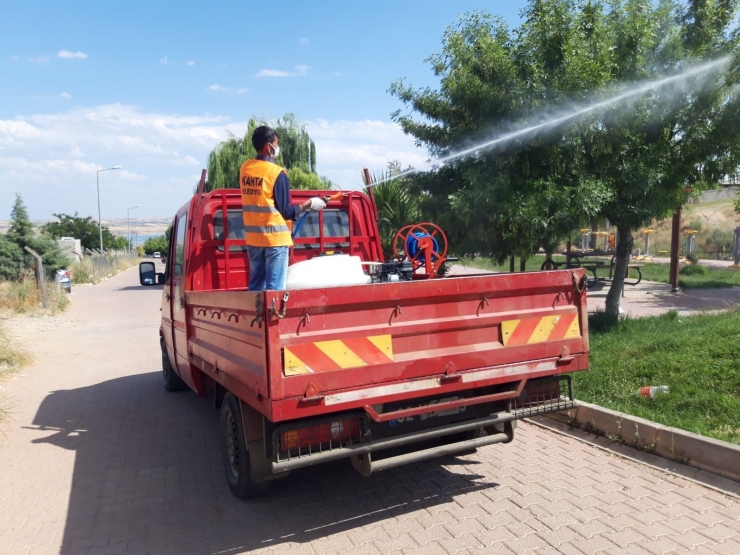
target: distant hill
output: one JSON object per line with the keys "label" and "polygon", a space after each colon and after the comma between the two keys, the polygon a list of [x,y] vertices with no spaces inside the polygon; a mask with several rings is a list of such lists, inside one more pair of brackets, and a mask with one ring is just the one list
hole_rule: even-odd
{"label": "distant hill", "polygon": [[[162,235],[173,220],[169,217],[151,218],[131,219],[132,234],[136,228],[138,235],[142,236],[155,235]],[[128,219],[102,219],[102,225],[107,226],[114,235],[122,236],[126,236],[128,232]],[[0,221],[0,232],[6,233],[10,225],[10,221]],[[37,220],[33,222],[34,226],[39,227],[47,223],[52,220]]]}

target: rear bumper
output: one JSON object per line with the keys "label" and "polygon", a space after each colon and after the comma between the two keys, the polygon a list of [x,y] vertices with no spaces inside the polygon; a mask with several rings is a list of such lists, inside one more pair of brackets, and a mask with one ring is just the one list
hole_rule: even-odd
{"label": "rear bumper", "polygon": [[[509,402],[507,410],[492,413],[487,416],[379,439],[372,439],[368,432],[351,442],[328,448],[320,448],[306,454],[291,456],[278,450],[279,435],[285,428],[278,428],[273,435],[274,455],[272,466],[272,473],[280,473],[325,462],[346,458],[350,458],[356,469],[362,474],[366,476],[375,471],[383,470],[401,465],[470,450],[490,444],[510,442],[513,438],[513,422],[524,418],[568,410],[577,406],[573,396],[572,379],[568,376],[560,376],[565,394],[554,400],[521,405],[517,408]],[[481,428],[494,429],[498,432],[487,435],[427,448],[414,449],[415,444],[456,434],[474,431]],[[394,448],[403,448],[404,453],[374,460],[371,454]]]}

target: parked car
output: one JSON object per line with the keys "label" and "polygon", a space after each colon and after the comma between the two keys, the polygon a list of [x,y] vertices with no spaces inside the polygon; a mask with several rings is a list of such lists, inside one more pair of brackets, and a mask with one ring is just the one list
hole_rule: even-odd
{"label": "parked car", "polygon": [[60,287],[65,289],[67,293],[71,293],[72,280],[69,271],[65,269],[57,269],[55,275],[55,281],[58,285]]}
{"label": "parked car", "polygon": [[154,258],[159,258],[161,257],[161,253],[159,252],[154,252],[153,255]]}

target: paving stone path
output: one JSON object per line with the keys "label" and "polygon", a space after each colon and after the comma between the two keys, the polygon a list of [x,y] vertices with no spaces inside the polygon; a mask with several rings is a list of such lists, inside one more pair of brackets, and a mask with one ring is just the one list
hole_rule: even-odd
{"label": "paving stone path", "polygon": [[654,555],[669,553],[740,555],[740,500],[613,455],[568,437],[523,422],[513,443],[480,448],[477,453],[398,468],[363,479],[344,462],[298,471],[276,485],[271,496],[250,503],[232,498],[225,482],[218,441],[217,412],[190,392],[167,394],[160,385],[157,337],[160,290],[138,288],[134,269],[97,286],[75,288],[74,302],[66,314],[55,318],[4,322],[34,354],[37,362],[1,386],[0,397],[12,407],[12,420],[3,426],[0,448],[0,553],[27,554],[297,554],[479,554]]}

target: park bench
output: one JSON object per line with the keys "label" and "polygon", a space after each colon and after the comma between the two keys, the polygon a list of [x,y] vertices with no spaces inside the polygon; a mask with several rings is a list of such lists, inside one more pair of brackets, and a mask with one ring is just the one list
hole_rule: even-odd
{"label": "park bench", "polygon": [[[579,267],[584,269],[592,274],[593,278],[589,281],[589,285],[593,286],[599,279],[604,280],[608,280],[613,279],[613,272],[615,265],[614,255],[608,264],[604,261],[598,260],[584,260],[582,263],[579,257],[573,256],[568,263],[564,262],[546,261],[541,265],[541,270],[548,270],[548,263],[552,269],[567,268],[574,268]],[[625,279],[625,285],[636,285],[640,283],[642,279],[642,268],[644,264],[629,263],[627,269],[627,275]],[[609,274],[608,278],[605,276],[599,277],[598,271],[609,267]],[[629,276],[631,270],[636,270],[638,275],[636,281],[630,281]]]}

